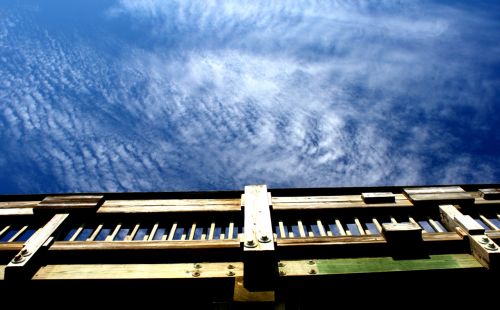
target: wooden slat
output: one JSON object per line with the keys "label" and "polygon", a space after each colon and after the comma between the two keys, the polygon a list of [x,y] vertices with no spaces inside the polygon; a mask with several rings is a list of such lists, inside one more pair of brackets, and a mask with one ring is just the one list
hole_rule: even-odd
{"label": "wooden slat", "polygon": [[97,236],[103,227],[103,223],[99,224],[93,232],[91,236],[86,240],[88,241],[94,241]]}
{"label": "wooden slat", "polygon": [[326,236],[326,233],[323,225],[321,221],[321,220],[318,219],[317,222],[318,229],[320,234],[320,236]]}
{"label": "wooden slat", "polygon": [[73,241],[76,240],[76,239],[83,229],[84,228],[84,224],[81,224],[69,240],[69,241]]}
{"label": "wooden slat", "polygon": [[215,222],[212,222],[210,226],[210,232],[209,230],[208,240],[213,240],[215,228]]}
{"label": "wooden slat", "polygon": [[429,223],[433,229],[437,232],[444,232],[438,224],[437,226],[437,224],[434,220],[429,217],[428,220]]}
{"label": "wooden slat", "polygon": [[470,194],[466,193],[439,193],[437,194],[418,194],[410,195],[410,200],[414,203],[431,203],[433,202],[439,204],[474,204],[474,198]]}
{"label": "wooden slat", "polygon": [[119,279],[123,280],[130,279],[192,279],[197,282],[199,279],[220,278],[228,278],[227,273],[227,267],[230,263],[233,267],[231,270],[235,276],[243,276],[243,264],[239,262],[224,263],[203,263],[203,268],[198,271],[198,277],[193,277],[191,272],[185,272],[193,269],[193,264],[189,263],[175,264],[91,264],[69,265],[50,265],[44,266],[34,275],[33,280],[106,280]]}
{"label": "wooden slat", "polygon": [[66,241],[57,241],[51,246],[50,251],[87,251],[110,250],[124,251],[127,250],[162,250],[205,249],[211,249],[240,248],[239,240],[206,240],[202,241],[198,240],[193,241],[185,240],[178,240],[170,241],[166,241],[142,241],[144,242],[128,241],[115,242],[109,241],[94,241],[93,243],[81,241],[70,242]]}
{"label": "wooden slat", "polygon": [[40,201],[0,201],[0,209],[5,208],[16,208],[14,209],[23,208],[28,208],[28,209],[36,207]]}
{"label": "wooden slat", "polygon": [[110,235],[108,235],[105,239],[105,241],[113,241],[116,236],[121,228],[122,226],[122,224],[120,223],[118,223],[115,228]]}
{"label": "wooden slat", "polygon": [[9,242],[14,242],[28,227],[28,225],[24,225],[24,226],[20,228],[18,232],[11,237],[8,241]]}
{"label": "wooden slat", "polygon": [[376,218],[372,218],[372,220],[375,226],[379,233],[382,233],[382,227],[378,220]]}
{"label": "wooden slat", "polygon": [[194,238],[196,230],[196,223],[193,223],[191,227],[191,228],[188,240],[194,240]]}
{"label": "wooden slat", "polygon": [[500,229],[498,228],[500,227],[498,227],[492,222],[487,218],[485,216],[481,215],[480,214],[480,219],[490,228],[494,230]]}
{"label": "wooden slat", "polygon": [[345,236],[346,234],[346,232],[342,226],[342,225],[339,219],[335,219],[335,223],[338,229],[341,236]]}
{"label": "wooden slat", "polygon": [[365,231],[361,223],[358,218],[354,218],[354,220],[360,234],[361,235],[365,235]]}
{"label": "wooden slat", "polygon": [[6,225],[3,229],[0,230],[0,237],[5,233],[8,231],[11,226],[10,225]]}
{"label": "wooden slat", "polygon": [[302,223],[302,221],[298,220],[297,223],[300,236],[301,237],[306,237],[306,233],[304,227]]}
{"label": "wooden slat", "polygon": [[[422,229],[422,234],[425,234],[429,232],[425,231],[425,229],[423,229],[423,227],[416,221],[415,221],[413,217],[409,217],[409,222],[412,223],[419,225]],[[454,229],[450,229],[451,232]]]}
{"label": "wooden slat", "polygon": [[229,227],[228,238],[226,238],[230,240],[233,239],[234,231],[234,223],[232,222],[230,222]]}
{"label": "wooden slat", "polygon": [[134,238],[136,234],[140,227],[140,223],[139,223],[135,225],[133,229],[130,233],[130,234],[126,236],[125,241],[132,241]]}
{"label": "wooden slat", "polygon": [[288,202],[281,202],[273,204],[273,210],[277,211],[300,210],[314,210],[337,209],[342,209],[371,208],[369,209],[378,208],[397,208],[412,207],[413,205],[410,201],[405,199],[406,200],[398,200],[394,203],[387,203],[367,204],[362,201],[356,202],[312,202],[308,203]]}
{"label": "wooden slat", "polygon": [[26,215],[33,215],[33,209],[29,208],[0,208],[0,216],[7,216]]}
{"label": "wooden slat", "polygon": [[283,221],[279,221],[278,223],[279,227],[280,235],[281,238],[284,238],[288,237],[286,235],[286,230],[285,232]]}
{"label": "wooden slat", "polygon": [[157,231],[159,224],[157,221],[153,226],[153,227],[149,236],[147,239],[149,241],[153,241],[154,239],[154,237]]}
{"label": "wooden slat", "polygon": [[175,232],[177,228],[177,222],[174,222],[172,225],[172,226],[170,230],[170,234],[169,232],[168,239],[169,241],[173,240]]}
{"label": "wooden slat", "polygon": [[48,196],[43,199],[34,209],[37,211],[50,210],[60,210],[83,209],[95,209],[103,203],[104,199],[103,195],[63,195],[59,196]]}
{"label": "wooden slat", "polygon": [[392,216],[390,216],[390,219],[391,223],[397,224],[398,223],[396,219]]}

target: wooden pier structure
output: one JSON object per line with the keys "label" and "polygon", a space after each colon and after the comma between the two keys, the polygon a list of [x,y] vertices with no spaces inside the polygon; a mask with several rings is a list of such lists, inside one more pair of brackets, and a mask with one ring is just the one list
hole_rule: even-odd
{"label": "wooden pier structure", "polygon": [[207,192],[109,193],[38,195],[0,195],[0,293],[29,295],[30,290],[49,295],[61,294],[78,298],[78,303],[90,303],[88,296],[109,297],[125,302],[147,296],[148,300],[165,300],[219,307],[247,307],[255,303],[285,308],[301,308],[328,300],[342,300],[355,290],[362,298],[355,302],[362,303],[388,292],[400,294],[412,302],[422,302],[418,296],[441,295],[431,287],[450,286],[468,296],[488,296],[498,291],[500,260],[500,184],[413,187],[386,187],[270,189],[265,185],[248,185],[241,191]]}

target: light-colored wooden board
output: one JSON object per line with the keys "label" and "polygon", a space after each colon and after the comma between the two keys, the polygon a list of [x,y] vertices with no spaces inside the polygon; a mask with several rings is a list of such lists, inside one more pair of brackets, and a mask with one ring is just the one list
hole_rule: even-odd
{"label": "light-colored wooden board", "polygon": [[238,240],[184,240],[162,241],[156,240],[158,241],[96,241],[92,242],[78,241],[71,242],[67,241],[57,241],[51,246],[50,251],[85,251],[108,250],[166,250],[170,249],[175,250],[187,249],[232,248],[239,248],[240,245]]}
{"label": "light-colored wooden board", "polygon": [[[228,278],[228,265],[234,266],[231,270],[235,276],[243,276],[243,264],[240,262],[225,262],[223,263],[200,263],[201,268],[195,269],[192,263],[174,264],[89,264],[67,265],[50,265],[42,266],[33,277],[33,280],[88,280],[92,279],[97,280],[124,279],[187,279]],[[194,271],[198,272],[196,277],[192,276]]]}
{"label": "light-colored wooden board", "polygon": [[408,195],[423,194],[431,194],[450,193],[463,193],[466,191],[459,186],[449,186],[441,187],[435,186],[437,187],[428,187],[408,188],[404,188],[404,192]]}

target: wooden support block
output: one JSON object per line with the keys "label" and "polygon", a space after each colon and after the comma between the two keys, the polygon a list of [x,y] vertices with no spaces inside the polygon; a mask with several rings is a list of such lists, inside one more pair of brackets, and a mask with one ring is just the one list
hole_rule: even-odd
{"label": "wooden support block", "polygon": [[404,191],[405,194],[413,204],[418,205],[433,205],[440,204],[438,205],[451,204],[472,205],[474,202],[474,197],[468,193],[460,187],[456,186],[449,187],[431,187],[409,188],[405,188]]}
{"label": "wooden support block", "polygon": [[439,206],[440,216],[441,220],[445,227],[450,231],[455,231],[455,230],[458,225],[454,218],[457,216],[463,216],[463,214],[452,205],[441,205]]}
{"label": "wooden support block", "polygon": [[480,197],[481,197],[486,200],[500,200],[500,188],[489,188],[487,189],[479,189]]}
{"label": "wooden support block", "polygon": [[390,249],[391,249],[393,256],[405,257],[408,256],[418,256],[422,255],[423,248],[422,229],[420,226],[413,223],[384,223],[382,226],[382,234],[387,242]]}
{"label": "wooden support block", "polygon": [[271,209],[269,196],[266,185],[255,185],[251,186],[245,186],[245,191],[241,201],[244,205],[244,230],[243,245],[244,275],[245,273],[244,284],[245,288],[254,291],[259,291],[268,290],[273,287],[276,276],[275,264],[276,260],[275,253],[275,246],[273,240],[273,229],[271,215]]}
{"label": "wooden support block", "polygon": [[468,234],[473,235],[481,235],[485,233],[485,229],[470,216],[468,215],[456,215],[455,217],[455,221],[459,227],[463,228]]}
{"label": "wooden support block", "polygon": [[33,262],[39,251],[44,245],[47,246],[47,242],[51,237],[59,228],[64,221],[68,218],[69,214],[67,213],[63,213],[59,214],[56,214],[40,229],[27,240],[22,249],[9,263],[5,268],[5,278],[17,278],[30,277],[34,269],[36,269]]}
{"label": "wooden support block", "polygon": [[364,202],[368,204],[373,203],[395,203],[395,196],[393,193],[389,192],[378,192],[374,193],[362,193],[362,198]]}
{"label": "wooden support block", "polygon": [[493,241],[486,235],[469,235],[471,249],[473,256],[484,266],[489,269],[499,270],[500,266],[500,249],[497,244]]}
{"label": "wooden support block", "polygon": [[72,210],[80,210],[95,211],[101,206],[104,201],[104,196],[100,195],[62,195],[60,196],[47,196],[39,203],[33,208],[34,212],[47,212],[64,213],[68,212]]}
{"label": "wooden support block", "polygon": [[407,195],[422,194],[430,194],[451,193],[465,193],[465,190],[458,186],[448,186],[444,187],[425,187],[409,188],[405,188],[403,192]]}

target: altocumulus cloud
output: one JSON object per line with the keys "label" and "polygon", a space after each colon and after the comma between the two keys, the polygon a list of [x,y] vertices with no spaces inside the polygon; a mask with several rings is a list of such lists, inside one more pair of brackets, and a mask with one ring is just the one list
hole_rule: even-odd
{"label": "altocumulus cloud", "polygon": [[500,65],[496,56],[500,51],[500,20],[494,4],[461,3],[448,5],[433,2],[355,1],[122,1],[104,5],[94,16],[91,30],[83,24],[61,21],[66,27],[55,27],[40,20],[45,5],[16,5],[0,7],[0,97],[2,108],[0,115],[2,154],[0,161],[2,192],[129,191],[220,189],[239,189],[244,184],[264,182],[275,187],[292,187],[479,182],[494,182],[500,179],[498,138],[495,132],[499,120]]}

